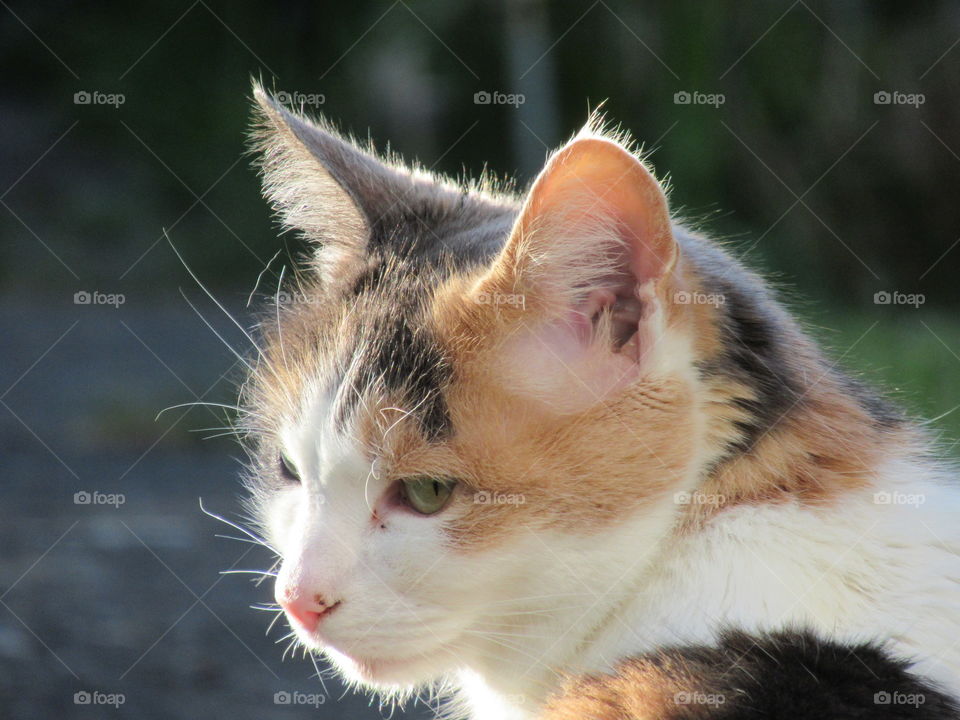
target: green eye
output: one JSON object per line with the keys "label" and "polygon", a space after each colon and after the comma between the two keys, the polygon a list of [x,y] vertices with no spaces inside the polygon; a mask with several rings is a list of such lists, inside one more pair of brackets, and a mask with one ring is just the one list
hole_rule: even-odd
{"label": "green eye", "polygon": [[451,496],[456,482],[449,480],[426,477],[419,477],[402,480],[401,489],[403,498],[406,504],[417,512],[426,515],[432,515],[444,508]]}
{"label": "green eye", "polygon": [[300,478],[295,466],[289,458],[283,453],[281,453],[279,459],[280,473],[283,478],[290,482],[298,483],[300,482]]}

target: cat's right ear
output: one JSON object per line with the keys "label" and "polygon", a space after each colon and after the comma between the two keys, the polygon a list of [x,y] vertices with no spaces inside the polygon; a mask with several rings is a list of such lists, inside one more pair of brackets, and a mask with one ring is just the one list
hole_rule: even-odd
{"label": "cat's right ear", "polygon": [[254,84],[255,120],[253,134],[254,150],[259,153],[265,195],[279,215],[285,227],[299,231],[316,246],[314,263],[326,288],[348,284],[362,272],[367,263],[371,230],[400,203],[410,181],[409,175],[397,168],[390,167],[341,136],[321,121],[315,121],[290,111],[261,87]]}
{"label": "cat's right ear", "polygon": [[[679,251],[672,230],[666,196],[659,182],[643,162],[617,140],[597,134],[589,127],[551,157],[529,191],[502,252],[474,289],[475,297],[494,298],[494,311],[517,324],[509,351],[517,386],[543,396],[553,405],[581,408],[618,390],[654,368],[662,355],[660,341],[665,332]],[[523,299],[500,306],[496,298]]]}

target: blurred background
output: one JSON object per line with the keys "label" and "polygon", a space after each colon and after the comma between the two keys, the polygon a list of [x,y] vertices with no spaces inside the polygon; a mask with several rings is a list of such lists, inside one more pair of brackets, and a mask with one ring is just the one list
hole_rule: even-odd
{"label": "blurred background", "polygon": [[355,134],[447,174],[476,176],[485,167],[528,183],[551,149],[573,134],[597,105],[645,144],[659,173],[671,178],[673,204],[687,219],[728,243],[769,276],[842,365],[885,387],[913,412],[927,417],[949,455],[960,437],[960,294],[957,290],[960,231],[960,5],[945,0],[925,3],[749,0],[726,7],[689,0],[548,2],[537,0],[228,3],[219,0],[41,3],[2,0],[0,4],[0,577],[0,706],[4,717],[282,717],[377,718],[390,713],[326,680],[323,688],[308,660],[283,654],[282,623],[264,634],[271,616],[248,607],[269,600],[272,588],[220,570],[264,568],[270,559],[255,547],[214,536],[237,533],[201,513],[198,497],[211,512],[237,519],[241,450],[230,437],[219,437],[225,411],[202,407],[166,407],[199,401],[235,403],[238,362],[216,336],[244,352],[241,332],[197,287],[163,235],[164,228],[193,271],[241,324],[251,323],[248,297],[272,293],[280,267],[301,249],[294,235],[279,236],[246,153],[251,77]]}

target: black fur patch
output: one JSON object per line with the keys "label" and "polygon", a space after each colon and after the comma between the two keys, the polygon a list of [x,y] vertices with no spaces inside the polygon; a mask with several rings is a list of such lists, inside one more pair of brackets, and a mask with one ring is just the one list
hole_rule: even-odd
{"label": "black fur patch", "polygon": [[[490,262],[505,240],[512,222],[513,210],[464,203],[454,214],[424,207],[422,213],[413,212],[399,204],[391,213],[372,224],[367,267],[347,290],[344,301],[353,304],[359,317],[358,334],[354,341],[356,352],[343,359],[342,367],[359,367],[352,377],[344,377],[343,382],[353,383],[352,391],[341,394],[341,405],[333,410],[336,424],[342,430],[359,403],[359,396],[377,384],[403,398],[407,409],[417,418],[426,437],[432,441],[447,437],[454,431],[443,392],[452,378],[452,368],[426,324],[423,311],[436,287],[452,273],[482,266]],[[357,362],[353,356],[357,351],[363,355]]]}
{"label": "black fur patch", "polygon": [[404,315],[398,314],[391,317],[383,317],[383,325],[379,328],[377,341],[368,351],[365,360],[368,383],[380,379],[388,392],[394,392],[403,396],[411,406],[410,410],[418,420],[426,437],[434,441],[451,434],[452,426],[448,409],[444,396],[444,389],[449,384],[451,368],[436,345],[430,333],[422,327],[416,327]]}
{"label": "black fur patch", "polygon": [[713,704],[682,705],[668,718],[708,718],[712,720],[750,720],[784,718],[795,720],[850,720],[864,718],[875,720],[955,720],[960,717],[960,705],[941,690],[910,672],[908,663],[895,658],[876,644],[843,644],[822,639],[810,632],[781,632],[757,636],[731,631],[723,634],[718,647],[690,646],[660,651],[653,656],[657,663],[674,662],[695,670],[695,674],[702,674],[704,683],[692,689],[684,700],[713,697]]}
{"label": "black fur patch", "polygon": [[746,411],[749,419],[737,423],[743,436],[727,450],[730,456],[748,451],[795,406],[803,402],[803,390],[786,350],[785,331],[793,324],[760,281],[734,259],[713,245],[679,232],[678,236],[684,256],[703,280],[707,292],[721,297],[724,301],[719,307],[723,319],[720,330],[723,349],[719,356],[701,365],[700,370],[704,377],[719,375],[729,377],[751,388],[756,398],[735,400],[736,404]]}
{"label": "black fur patch", "polygon": [[343,431],[364,394],[375,388],[399,397],[413,417],[417,419],[425,436],[432,441],[451,435],[452,425],[444,394],[452,376],[452,368],[425,322],[423,308],[430,291],[430,285],[413,277],[411,267],[403,263],[375,263],[356,284],[355,311],[357,315],[357,334],[353,339],[349,357],[343,359],[342,367],[355,367],[353,374],[342,376],[342,382],[351,385],[350,391],[340,393],[341,404],[333,410],[337,427]]}
{"label": "black fur patch", "polygon": [[[775,428],[780,421],[796,409],[802,409],[810,386],[821,378],[804,376],[804,362],[790,354],[800,338],[800,330],[759,278],[731,257],[710,243],[686,236],[678,235],[685,255],[703,280],[708,293],[721,295],[724,301],[720,308],[722,353],[699,368],[704,377],[720,375],[732,378],[753,390],[754,399],[741,398],[733,401],[748,414],[748,419],[737,423],[742,437],[727,448],[727,458],[750,451],[760,439]],[[825,368],[821,371],[849,393],[881,428],[892,428],[901,423],[903,419],[891,405],[861,382],[837,370]]]}
{"label": "black fur patch", "polygon": [[720,279],[718,290],[726,300],[723,308],[725,315],[721,330],[724,353],[719,367],[712,368],[731,376],[754,390],[755,399],[738,399],[737,404],[749,413],[749,420],[737,423],[743,437],[729,449],[734,453],[748,451],[788,413],[803,402],[803,389],[797,381],[790,361],[784,354],[785,344],[781,336],[780,319],[771,315],[772,300],[751,295],[733,282]]}

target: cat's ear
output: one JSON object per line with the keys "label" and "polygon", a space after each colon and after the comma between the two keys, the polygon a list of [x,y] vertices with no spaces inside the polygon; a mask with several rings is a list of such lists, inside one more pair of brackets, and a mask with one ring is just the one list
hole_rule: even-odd
{"label": "cat's ear", "polygon": [[315,263],[327,285],[346,283],[361,272],[366,263],[371,229],[403,201],[412,184],[409,173],[386,164],[341,136],[324,124],[293,113],[255,84],[256,118],[254,133],[255,150],[259,152],[265,192],[286,227],[298,230],[317,245]]}
{"label": "cat's ear", "polygon": [[528,193],[505,248],[481,284],[484,293],[503,293],[524,298],[523,309],[512,316],[530,329],[516,334],[526,343],[515,351],[521,359],[520,375],[536,375],[530,379],[541,391],[551,386],[562,395],[580,382],[599,398],[636,378],[645,368],[665,328],[667,303],[678,254],[665,195],[660,185],[645,164],[620,143],[586,130],[551,157]]}

